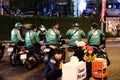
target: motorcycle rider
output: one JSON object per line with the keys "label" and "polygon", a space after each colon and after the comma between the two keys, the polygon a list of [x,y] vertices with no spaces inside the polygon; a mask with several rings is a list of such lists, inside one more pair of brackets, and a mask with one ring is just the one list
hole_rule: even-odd
{"label": "motorcycle rider", "polygon": [[58,23],[54,23],[52,28],[48,29],[47,33],[46,34],[46,43],[49,44],[54,44],[55,45],[60,39],[60,31],[58,30],[59,26],[59,24]]}
{"label": "motorcycle rider", "polygon": [[77,23],[73,24],[73,27],[67,31],[66,36],[70,39],[69,44],[71,46],[76,46],[75,41],[81,41],[82,38],[86,36],[85,35],[84,31],[79,29],[79,25],[80,24]]}
{"label": "motorcycle rider", "polygon": [[[58,23],[54,23],[52,28],[48,29],[48,31],[46,33],[46,42],[47,46],[46,47],[50,48],[49,54],[48,57],[48,62],[53,55],[54,55],[53,52],[56,47],[57,47],[57,43],[60,39],[60,31],[58,30],[59,26],[59,24]],[[50,47],[51,46],[53,47]]]}
{"label": "motorcycle rider", "polygon": [[76,53],[74,52],[79,53],[78,50],[79,52],[78,48],[79,49],[75,43],[75,41],[81,41],[82,38],[86,36],[85,35],[84,31],[79,29],[79,25],[80,24],[76,23],[72,25],[74,26],[68,30],[66,34],[66,36],[70,39],[69,44],[70,47],[68,48],[69,56],[74,56],[72,55]]}
{"label": "motorcycle rider", "polygon": [[38,32],[37,32],[39,36],[40,40],[41,41],[45,41],[47,39],[45,37],[47,30],[44,25],[40,25],[39,28]]}
{"label": "motorcycle rider", "polygon": [[88,39],[88,44],[92,46],[99,47],[99,46],[101,43],[102,42],[106,43],[105,42],[105,38],[104,40],[105,36],[105,35],[101,30],[97,29],[98,25],[97,23],[92,23],[91,27],[92,29],[88,32],[87,41]]}
{"label": "motorcycle rider", "polygon": [[25,35],[25,42],[26,46],[30,49],[28,50],[34,50],[38,53],[40,49],[39,38],[37,34],[37,26],[32,25],[30,29],[30,30],[27,31]]}
{"label": "motorcycle rider", "polygon": [[24,44],[24,38],[23,40],[20,33],[20,29],[23,25],[19,22],[18,21],[15,25],[15,27],[16,28],[12,29],[11,34],[11,41],[16,43],[18,46],[19,44],[19,46]]}

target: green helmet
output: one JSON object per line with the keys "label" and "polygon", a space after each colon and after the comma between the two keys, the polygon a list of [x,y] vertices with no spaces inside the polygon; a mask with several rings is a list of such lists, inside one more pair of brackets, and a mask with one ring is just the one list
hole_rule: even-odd
{"label": "green helmet", "polygon": [[75,27],[79,27],[79,25],[80,24],[76,23],[72,25]]}
{"label": "green helmet", "polygon": [[18,21],[15,25],[16,29],[18,27],[24,26],[19,22]]}
{"label": "green helmet", "polygon": [[44,29],[45,31],[45,26],[44,25],[40,25],[39,28],[39,29],[43,31]]}

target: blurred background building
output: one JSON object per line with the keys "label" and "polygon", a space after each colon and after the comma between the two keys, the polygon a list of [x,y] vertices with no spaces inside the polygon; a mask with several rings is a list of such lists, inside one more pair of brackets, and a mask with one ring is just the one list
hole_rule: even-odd
{"label": "blurred background building", "polygon": [[[8,10],[5,10],[8,9],[10,4],[10,0],[0,0],[0,14],[2,14],[2,15],[6,13],[9,13]],[[6,9],[5,8],[6,6]]]}
{"label": "blurred background building", "polygon": [[[28,15],[30,14],[44,16],[75,16],[73,17],[87,16],[96,15],[96,14],[100,15],[101,9],[102,0],[0,0],[0,14],[8,14],[18,16]],[[110,14],[111,10],[116,10],[113,12],[119,12],[117,13],[113,13],[117,15],[118,15],[120,11],[120,0],[107,0],[107,9],[108,9],[106,13],[108,15],[112,15]]]}

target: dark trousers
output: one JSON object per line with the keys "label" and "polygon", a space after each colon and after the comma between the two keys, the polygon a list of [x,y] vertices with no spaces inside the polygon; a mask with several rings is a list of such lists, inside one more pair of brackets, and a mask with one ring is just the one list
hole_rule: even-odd
{"label": "dark trousers", "polygon": [[50,71],[47,73],[46,74],[46,80],[56,80],[62,76],[62,70],[58,69]]}
{"label": "dark trousers", "polygon": [[34,51],[38,54],[40,51],[40,44],[38,43],[34,44],[33,46],[29,47],[29,49],[31,52],[35,52]]}
{"label": "dark trousers", "polygon": [[16,45],[21,46],[23,46],[25,43],[21,41],[20,41],[16,43]]}
{"label": "dark trousers", "polygon": [[89,80],[90,77],[92,77],[92,63],[91,62],[87,63],[89,62],[86,63],[87,75],[87,79]]}

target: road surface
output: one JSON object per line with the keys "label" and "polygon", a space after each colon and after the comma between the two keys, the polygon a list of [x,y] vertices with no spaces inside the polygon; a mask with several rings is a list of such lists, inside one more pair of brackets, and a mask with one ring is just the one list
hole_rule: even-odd
{"label": "road surface", "polygon": [[[25,67],[26,66],[20,66],[14,67],[9,64],[9,58],[6,54],[0,62],[0,80],[45,80],[44,75],[45,69],[45,65],[43,63],[38,65],[36,68],[30,71],[26,70]],[[109,56],[111,63],[111,64],[108,68],[108,80],[120,80],[120,75],[119,77],[120,69],[120,42],[108,42],[107,45],[107,52]]]}

